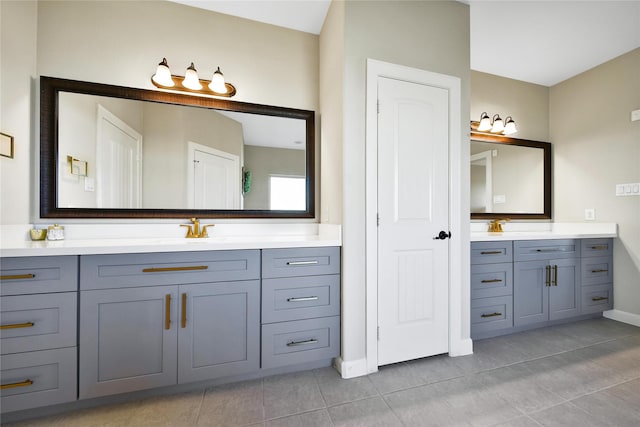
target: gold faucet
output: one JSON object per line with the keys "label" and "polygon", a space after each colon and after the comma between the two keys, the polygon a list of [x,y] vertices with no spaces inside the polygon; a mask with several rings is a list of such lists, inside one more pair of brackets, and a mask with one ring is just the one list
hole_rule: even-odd
{"label": "gold faucet", "polygon": [[201,226],[200,221],[196,218],[190,218],[192,224],[180,224],[181,227],[187,227],[187,231],[186,238],[205,238],[209,237],[207,233],[207,228],[215,226],[214,224],[206,224]]}
{"label": "gold faucet", "polygon": [[506,218],[502,219],[497,219],[490,222],[489,225],[488,232],[503,232],[502,223],[510,220],[508,219],[510,218]]}

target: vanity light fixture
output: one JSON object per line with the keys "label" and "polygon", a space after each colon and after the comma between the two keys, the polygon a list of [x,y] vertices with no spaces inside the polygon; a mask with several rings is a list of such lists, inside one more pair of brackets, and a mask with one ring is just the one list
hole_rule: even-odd
{"label": "vanity light fixture", "polygon": [[214,72],[211,81],[198,78],[199,77],[193,61],[187,69],[184,77],[171,74],[166,58],[162,58],[164,59],[159,63],[155,73],[151,79],[152,83],[158,88],[185,92],[204,95],[209,95],[227,97],[233,97],[236,93],[236,89],[232,84],[225,82],[223,73],[220,71],[220,67]]}
{"label": "vanity light fixture", "polygon": [[471,123],[471,127],[474,131],[505,135],[513,134],[517,132],[515,122],[511,116],[508,116],[504,121],[500,118],[499,114],[495,114],[491,120],[487,112],[482,112],[479,122],[473,121]]}

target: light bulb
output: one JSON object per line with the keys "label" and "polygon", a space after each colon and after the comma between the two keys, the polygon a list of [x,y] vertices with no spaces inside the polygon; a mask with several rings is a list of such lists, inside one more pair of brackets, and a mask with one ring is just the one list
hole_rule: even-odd
{"label": "light bulb", "polygon": [[490,132],[493,133],[499,133],[503,132],[504,128],[504,124],[502,120],[497,113],[493,118],[493,124]]}
{"label": "light bulb", "polygon": [[517,133],[517,129],[514,121],[511,116],[508,116],[505,120],[505,126],[503,132],[506,135]]}
{"label": "light bulb", "polygon": [[487,113],[483,112],[481,115],[481,117],[477,130],[480,131],[487,131],[491,128],[491,124],[490,119]]}
{"label": "light bulb", "polygon": [[187,68],[184,79],[182,85],[187,88],[193,90],[199,90],[203,88],[199,80],[199,78],[193,62],[192,62],[190,66]]}
{"label": "light bulb", "polygon": [[208,86],[212,91],[217,93],[224,94],[228,92],[225,82],[223,74],[218,66],[218,68],[213,74],[211,81]]}
{"label": "light bulb", "polygon": [[166,58],[163,58],[162,62],[158,64],[156,72],[152,77],[152,80],[157,84],[164,87],[173,87],[174,85],[173,78],[172,80],[171,74]]}

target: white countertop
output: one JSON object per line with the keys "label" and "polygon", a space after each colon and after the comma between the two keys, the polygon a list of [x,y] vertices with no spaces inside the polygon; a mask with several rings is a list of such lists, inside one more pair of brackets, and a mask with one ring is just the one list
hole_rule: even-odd
{"label": "white countertop", "polygon": [[509,223],[503,224],[503,233],[487,232],[487,222],[484,223],[472,223],[470,241],[528,240],[561,239],[586,238],[613,238],[617,237],[617,223]]}
{"label": "white countertop", "polygon": [[[222,225],[216,227],[217,234],[207,238],[188,239],[184,237],[145,237],[134,235],[149,232],[144,226],[133,226],[128,230],[128,225],[112,225],[105,227],[101,225],[65,225],[66,240],[57,241],[31,241],[26,236],[30,227],[17,226],[12,229],[3,228],[0,250],[0,257],[109,254],[124,253],[167,252],[276,248],[335,246],[341,246],[341,229],[340,225],[320,224],[272,224],[263,226],[249,225],[226,227]],[[113,234],[109,238],[109,228],[128,231],[130,237],[124,237]],[[166,225],[160,226],[153,227],[154,233],[161,234]],[[182,228],[179,233],[185,233]]]}

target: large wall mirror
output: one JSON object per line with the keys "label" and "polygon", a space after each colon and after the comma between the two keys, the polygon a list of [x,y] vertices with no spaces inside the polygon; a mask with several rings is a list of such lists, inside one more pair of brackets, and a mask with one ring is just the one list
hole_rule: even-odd
{"label": "large wall mirror", "polygon": [[314,218],[314,112],[310,111],[245,103],[227,100],[61,79],[42,76],[41,81],[41,183],[40,187],[41,217],[48,218],[181,218],[196,216],[207,218]]}
{"label": "large wall mirror", "polygon": [[499,218],[522,219],[551,219],[551,143],[505,137],[477,132],[471,132],[470,162],[471,190],[471,219],[494,219]]}

